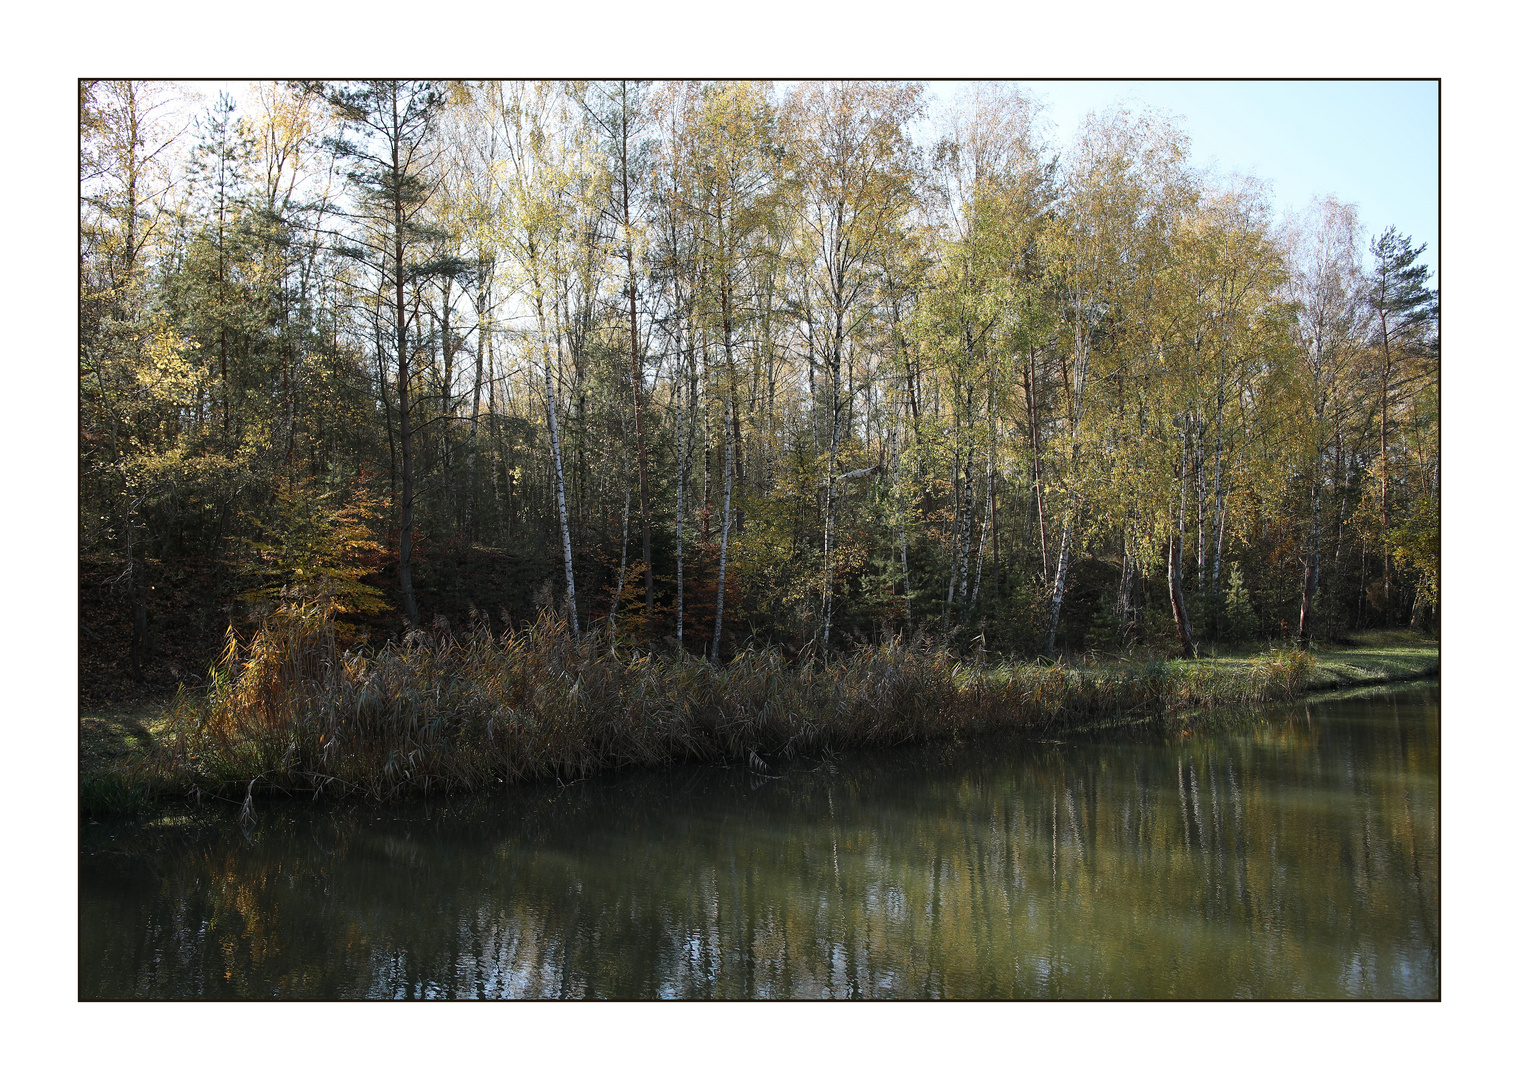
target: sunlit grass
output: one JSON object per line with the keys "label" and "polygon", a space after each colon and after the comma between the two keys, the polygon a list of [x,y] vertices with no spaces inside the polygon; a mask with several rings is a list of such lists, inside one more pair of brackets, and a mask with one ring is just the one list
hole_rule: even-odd
{"label": "sunlit grass", "polygon": [[[1312,647],[1307,651],[1313,662],[1313,670],[1302,688],[1307,691],[1322,690],[1361,683],[1408,679],[1437,673],[1439,668],[1439,641],[1425,635],[1405,630],[1377,630],[1359,635],[1349,644],[1326,647]],[[1247,668],[1255,662],[1259,654],[1203,656],[1192,662],[1199,669],[1222,673],[1229,670]]]}
{"label": "sunlit grass", "polygon": [[1439,642],[1408,630],[1384,630],[1370,632],[1357,636],[1354,646],[1314,650],[1313,656],[1320,671],[1320,683],[1324,685],[1339,685],[1371,679],[1398,679],[1409,678],[1437,670],[1439,662]]}

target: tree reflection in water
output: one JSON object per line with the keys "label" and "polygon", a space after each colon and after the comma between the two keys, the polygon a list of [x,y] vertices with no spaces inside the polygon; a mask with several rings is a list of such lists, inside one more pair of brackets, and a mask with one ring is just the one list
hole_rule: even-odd
{"label": "tree reflection in water", "polygon": [[1438,688],[1363,699],[1276,708],[1200,724],[1158,724],[1045,743],[989,740],[829,762],[794,763],[772,778],[741,768],[684,769],[510,792],[486,804],[324,810],[271,806],[246,834],[230,819],[85,828],[81,856],[80,993],[83,998],[1235,998],[1435,997],[1439,982]]}

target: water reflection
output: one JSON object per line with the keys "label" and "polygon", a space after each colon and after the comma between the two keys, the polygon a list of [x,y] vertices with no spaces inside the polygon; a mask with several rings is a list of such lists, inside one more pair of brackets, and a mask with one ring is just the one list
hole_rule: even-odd
{"label": "water reflection", "polygon": [[795,766],[770,779],[746,769],[690,769],[506,794],[486,805],[328,811],[272,807],[246,835],[228,818],[176,824],[87,826],[81,838],[80,991],[82,998],[1006,998],[1432,997],[1438,994],[1438,690],[1281,709],[1199,728],[1139,729],[1050,743],[991,741]]}

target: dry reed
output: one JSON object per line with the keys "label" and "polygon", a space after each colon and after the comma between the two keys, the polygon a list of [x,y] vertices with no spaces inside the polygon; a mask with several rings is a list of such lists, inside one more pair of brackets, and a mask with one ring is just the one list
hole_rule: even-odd
{"label": "dry reed", "polygon": [[1289,651],[1231,668],[1158,661],[1098,667],[971,663],[921,638],[867,647],[837,659],[788,662],[777,650],[748,649],[720,667],[699,658],[658,656],[628,648],[598,630],[575,640],[561,617],[546,612],[527,630],[495,637],[482,628],[457,640],[443,628],[363,656],[339,648],[329,612],[317,606],[281,608],[243,648],[231,637],[203,698],[181,695],[170,712],[166,750],[155,766],[155,788],[251,797],[255,791],[326,792],[379,800],[477,790],[494,783],[546,778],[575,779],[604,769],[737,759],[763,767],[763,758],[924,741],[1147,712],[1286,697],[1300,691],[1313,662],[1305,653]]}

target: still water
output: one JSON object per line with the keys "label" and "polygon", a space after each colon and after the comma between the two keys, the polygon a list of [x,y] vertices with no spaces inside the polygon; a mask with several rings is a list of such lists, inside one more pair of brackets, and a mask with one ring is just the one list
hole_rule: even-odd
{"label": "still water", "polygon": [[1360,698],[1261,709],[1192,723],[1152,723],[1051,740],[1001,738],[929,748],[748,768],[695,767],[514,791],[466,805],[312,809],[299,805],[266,805],[248,828],[228,816],[88,823],[80,830],[80,998],[1080,998],[1430,998],[1439,996],[1439,690],[1427,687]]}

